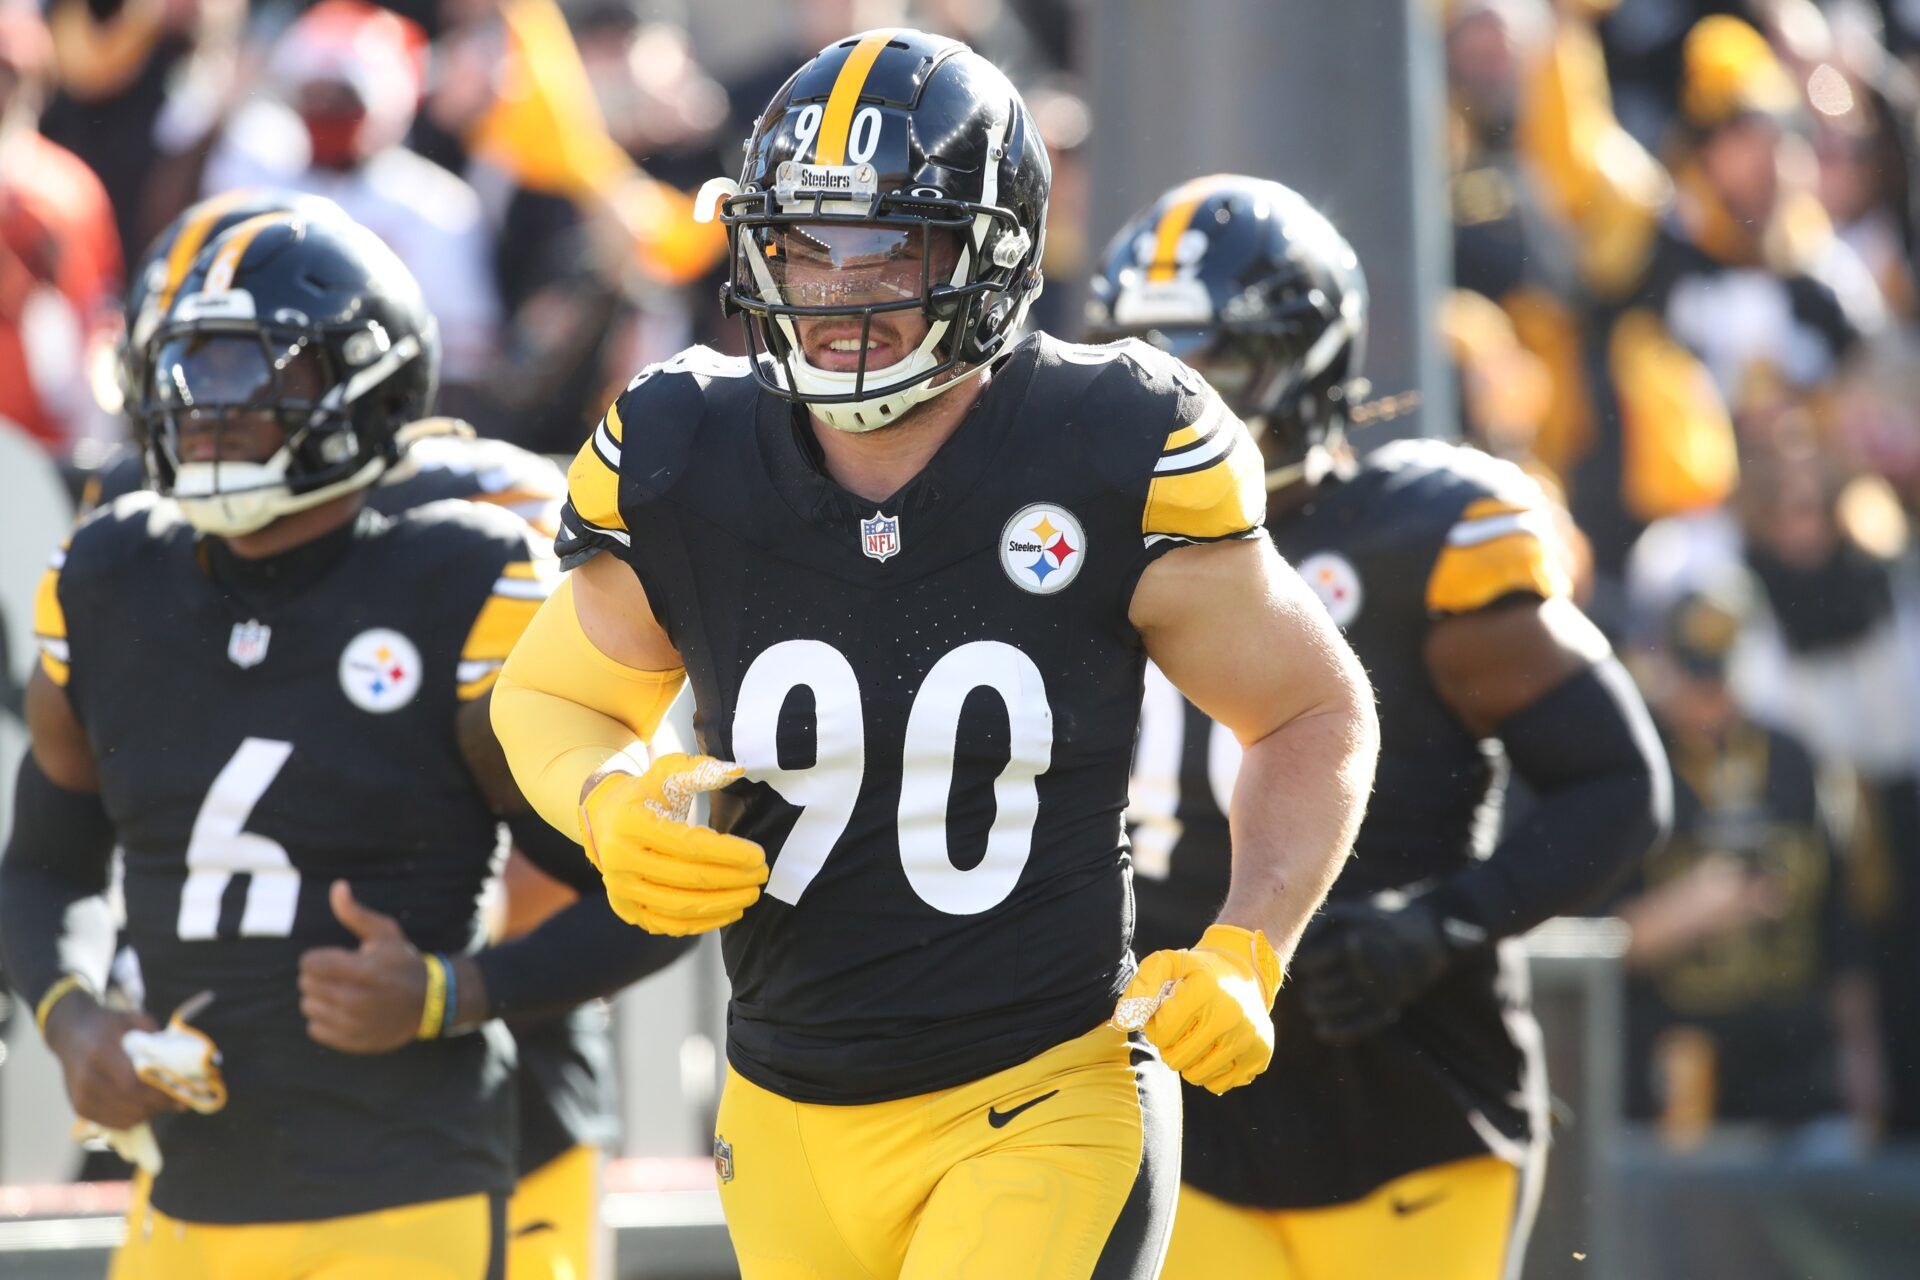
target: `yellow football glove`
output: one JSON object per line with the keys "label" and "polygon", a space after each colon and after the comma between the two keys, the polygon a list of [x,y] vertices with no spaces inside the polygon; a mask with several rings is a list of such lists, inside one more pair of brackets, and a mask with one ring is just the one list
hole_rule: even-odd
{"label": "yellow football glove", "polygon": [[1261,932],[1216,923],[1191,949],[1159,951],[1146,956],[1116,1009],[1112,1024],[1125,1031],[1141,1031],[1159,1048],[1165,1062],[1189,1082],[1217,1094],[1249,1082],[1270,1064],[1275,1041],[1270,1011],[1282,978],[1280,958]]}
{"label": "yellow football glove", "polygon": [[742,767],[709,757],[674,753],[657,758],[643,775],[610,774],[594,786],[580,807],[586,854],[603,876],[611,908],[624,920],[653,933],[680,936],[706,932],[736,921],[758,898],[769,874],[764,850],[753,842],[688,822],[694,795],[724,787],[743,774]]}

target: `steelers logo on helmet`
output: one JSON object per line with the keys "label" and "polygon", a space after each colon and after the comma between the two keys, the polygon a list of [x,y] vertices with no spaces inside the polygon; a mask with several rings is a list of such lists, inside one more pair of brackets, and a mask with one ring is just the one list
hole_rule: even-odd
{"label": "steelers logo on helmet", "polygon": [[342,651],[339,668],[341,685],[349,700],[363,710],[377,714],[391,713],[408,705],[419,692],[422,682],[423,663],[417,647],[403,633],[387,628],[373,628],[356,635]]}
{"label": "steelers logo on helmet", "polygon": [[1005,525],[999,545],[1003,570],[1015,585],[1033,594],[1055,594],[1069,585],[1079,573],[1087,554],[1085,533],[1079,520],[1062,506],[1050,503],[1035,503],[1022,508]]}
{"label": "steelers logo on helmet", "polygon": [[1344,557],[1332,552],[1322,552],[1309,556],[1300,562],[1297,570],[1326,608],[1336,625],[1345,628],[1357,617],[1363,602],[1363,588],[1357,571],[1351,562]]}

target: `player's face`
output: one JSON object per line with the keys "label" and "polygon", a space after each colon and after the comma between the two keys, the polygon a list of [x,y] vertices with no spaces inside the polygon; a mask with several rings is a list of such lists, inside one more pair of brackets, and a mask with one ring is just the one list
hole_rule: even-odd
{"label": "player's face", "polygon": [[[774,229],[766,243],[772,250],[766,258],[784,303],[797,306],[851,308],[924,299],[929,289],[950,280],[959,256],[958,234],[950,230],[863,224],[804,223]],[[796,321],[804,359],[815,368],[839,372],[857,371],[863,361],[870,372],[904,361],[925,338],[930,324],[922,309],[912,308],[874,314],[866,325],[863,351],[863,320],[859,315]]]}
{"label": "player's face", "polygon": [[324,362],[316,351],[303,346],[271,351],[252,335],[192,335],[165,344],[157,355],[154,374],[158,404],[174,421],[179,462],[265,462],[284,444],[286,436],[277,409],[291,404],[312,405],[326,390]]}

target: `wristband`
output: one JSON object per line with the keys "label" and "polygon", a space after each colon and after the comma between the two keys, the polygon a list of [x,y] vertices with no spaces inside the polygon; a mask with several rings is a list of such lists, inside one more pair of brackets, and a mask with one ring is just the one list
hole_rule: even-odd
{"label": "wristband", "polygon": [[457,1017],[458,1006],[457,997],[457,970],[453,961],[444,953],[436,953],[436,957],[445,975],[444,1008],[438,1034],[443,1037],[453,1034]]}
{"label": "wristband", "polygon": [[422,1040],[436,1039],[441,1033],[447,1004],[448,984],[447,967],[438,955],[423,955],[422,960],[427,974],[427,988],[416,1038]]}
{"label": "wristband", "polygon": [[95,995],[90,984],[85,979],[69,972],[56,981],[41,997],[35,1008],[36,1027],[44,1040],[46,1030],[46,1023],[54,1007],[66,996],[76,990],[85,991],[90,997]]}

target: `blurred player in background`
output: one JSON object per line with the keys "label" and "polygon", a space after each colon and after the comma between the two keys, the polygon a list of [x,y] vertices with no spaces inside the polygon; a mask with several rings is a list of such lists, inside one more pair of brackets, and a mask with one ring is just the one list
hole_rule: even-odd
{"label": "blurred player in background", "polygon": [[[1546,1092],[1517,958],[1498,944],[1600,892],[1656,839],[1668,807],[1662,754],[1643,704],[1604,640],[1567,598],[1567,579],[1540,489],[1514,465],[1432,439],[1394,442],[1357,461],[1342,439],[1359,394],[1367,298],[1357,257],[1339,232],[1297,194],[1276,182],[1220,175],[1175,187],[1126,225],[1110,244],[1089,317],[1100,336],[1138,336],[1189,361],[1258,432],[1267,465],[1269,531],[1353,644],[1376,684],[1383,735],[1379,782],[1349,866],[1303,940],[1275,1010],[1275,1063],[1261,1080],[1220,1098],[1187,1089],[1184,1183],[1166,1277],[1187,1280],[1243,1273],[1303,1280],[1496,1280],[1518,1268],[1542,1169]],[[1224,816],[1248,786],[1235,740],[1150,670],[1131,806],[1142,947],[1166,945],[1215,915],[1248,834]],[[1496,843],[1492,836],[1504,769],[1488,738],[1538,798]],[[1249,676],[1281,657],[1260,653]]]}
{"label": "blurred player in background", "polygon": [[[733,988],[716,1154],[729,1232],[749,1280],[801,1276],[1150,1277],[1158,1272],[1176,1187],[1172,1068],[1216,1090],[1250,1080],[1271,1052],[1269,1009],[1286,954],[1345,853],[1372,768],[1373,726],[1363,676],[1307,591],[1260,535],[1259,455],[1241,424],[1191,372],[1144,346],[1103,352],[1018,333],[1039,281],[1050,163],[1025,104],[998,69],[953,40],[884,29],[833,43],[798,70],[759,118],[738,185],[717,180],[736,262],[725,298],[744,315],[752,359],[731,361],[698,347],[635,378],[574,461],[560,547],[571,574],[517,645],[495,700],[495,726],[531,801],[587,847],[623,917],[667,935],[719,929]],[[1146,653],[1245,742],[1246,800],[1233,894],[1220,917],[1133,968],[1122,812]],[[704,756],[649,759],[641,743],[689,677]],[[687,822],[690,793],[713,789],[713,830]]]}
{"label": "blurred player in background", "polygon": [[[597,1273],[589,1261],[600,1251],[598,1151],[617,1139],[618,1119],[611,1041],[604,1008],[586,1004],[576,1009],[510,1019],[518,1056],[519,1186],[508,1211],[514,1244],[508,1267],[514,1276],[554,1274],[551,1262],[528,1262],[527,1255],[566,1257],[579,1276]],[[344,219],[346,214],[324,198],[270,187],[225,192],[188,208],[150,245],[127,293],[116,394],[136,441],[91,473],[82,492],[82,513],[147,486],[147,450],[154,438],[146,387],[150,341],[201,250],[226,230],[262,213],[296,212],[306,217]],[[368,509],[392,516],[440,499],[456,498],[503,507],[551,537],[565,493],[565,477],[548,459],[503,441],[482,439],[457,419],[431,417],[401,425],[396,438],[398,457],[365,493]],[[505,869],[505,937],[519,936],[575,899],[575,893],[514,850]]]}
{"label": "blurred player in background", "polygon": [[[158,494],[129,495],[80,525],[43,583],[35,623],[44,654],[27,692],[33,750],[20,769],[14,833],[0,870],[0,918],[8,969],[60,1061],[76,1112],[108,1131],[152,1133],[117,1277],[500,1275],[507,1194],[514,1182],[512,1048],[495,1017],[559,1012],[666,964],[681,948],[625,929],[593,892],[518,940],[480,949],[479,892],[493,868],[501,821],[528,857],[579,887],[581,859],[524,806],[487,727],[486,703],[502,659],[548,590],[525,522],[475,503],[433,503],[390,519],[366,508],[366,493],[395,458],[397,432],[430,411],[437,372],[437,330],[406,270],[369,232],[337,217],[293,213],[252,217],[207,243],[145,346],[143,396]],[[126,930],[151,1010],[189,1009],[157,1040],[147,1014],[110,1009],[97,1000],[114,936],[102,894],[115,837],[125,851]]]}

